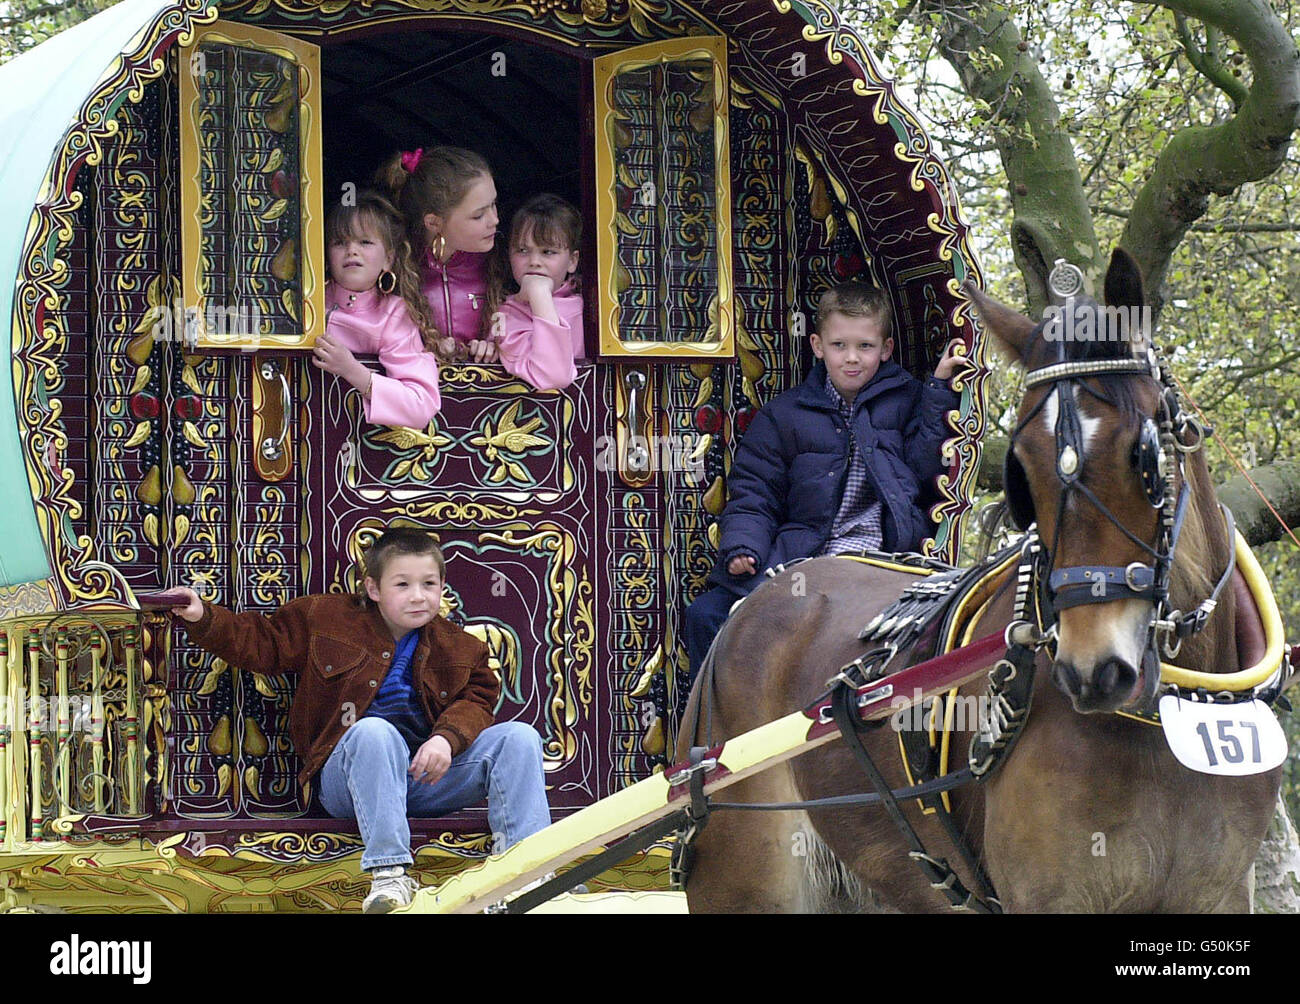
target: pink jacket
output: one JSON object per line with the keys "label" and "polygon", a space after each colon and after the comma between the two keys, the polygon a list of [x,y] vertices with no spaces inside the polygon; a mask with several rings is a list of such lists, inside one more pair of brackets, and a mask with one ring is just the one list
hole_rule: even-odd
{"label": "pink jacket", "polygon": [[527,302],[510,296],[501,307],[505,331],[499,342],[501,363],[507,371],[526,380],[540,390],[565,388],[576,379],[575,358],[583,357],[583,301],[581,295],[567,283],[554,293],[554,302],[559,319],[557,323],[534,317]]}
{"label": "pink jacket", "polygon": [[457,251],[445,264],[427,253],[422,270],[423,283],[422,291],[430,305],[437,330],[443,336],[450,335],[463,344],[481,337],[484,330],[482,316],[486,307],[487,271],[490,252],[476,253]]}
{"label": "pink jacket", "polygon": [[420,332],[399,295],[383,295],[376,289],[354,294],[331,282],[326,285],[327,333],[355,354],[377,354],[384,371],[373,376],[370,400],[363,400],[365,420],[374,424],[425,428],[441,406],[436,356],[425,349]]}

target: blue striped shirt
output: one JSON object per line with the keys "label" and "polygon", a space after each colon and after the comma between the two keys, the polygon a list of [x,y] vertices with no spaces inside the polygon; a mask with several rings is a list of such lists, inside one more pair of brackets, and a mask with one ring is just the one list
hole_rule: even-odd
{"label": "blue striped shirt", "polygon": [[411,662],[419,635],[418,630],[411,630],[398,641],[391,666],[364,717],[379,717],[388,721],[398,729],[413,754],[429,738],[432,727],[420,703],[413,687]]}

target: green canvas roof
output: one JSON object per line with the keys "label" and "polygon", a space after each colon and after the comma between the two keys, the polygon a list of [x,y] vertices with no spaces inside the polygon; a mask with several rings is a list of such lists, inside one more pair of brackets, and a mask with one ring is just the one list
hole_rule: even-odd
{"label": "green canvas roof", "polygon": [[[113,68],[120,55],[135,50],[140,36],[164,10],[183,5],[164,0],[123,0],[111,8],[59,34],[0,67],[0,190],[6,194],[0,201],[0,317],[13,321],[15,287],[24,239],[43,178],[85,100]],[[43,579],[51,574],[32,503],[16,422],[13,387],[0,390],[0,587]]]}

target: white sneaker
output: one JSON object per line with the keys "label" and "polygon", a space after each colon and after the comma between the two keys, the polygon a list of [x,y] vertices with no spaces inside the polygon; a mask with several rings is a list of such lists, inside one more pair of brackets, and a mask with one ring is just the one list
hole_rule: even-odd
{"label": "white sneaker", "polygon": [[404,867],[399,865],[394,867],[376,869],[371,872],[372,880],[371,891],[362,904],[363,914],[382,914],[407,905],[411,902],[416,891],[420,888],[418,882],[407,875]]}

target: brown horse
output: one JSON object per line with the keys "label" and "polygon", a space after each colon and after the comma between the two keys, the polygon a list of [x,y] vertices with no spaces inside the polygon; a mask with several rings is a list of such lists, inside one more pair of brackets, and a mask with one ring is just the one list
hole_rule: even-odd
{"label": "brown horse", "polygon": [[[1193,773],[1173,758],[1161,729],[1111,712],[1150,704],[1159,671],[1152,643],[1153,599],[1130,592],[1104,602],[1058,603],[1054,662],[1040,649],[1030,715],[1016,745],[990,777],[952,792],[952,815],[994,884],[1003,909],[1013,912],[1230,912],[1250,909],[1250,871],[1277,800],[1281,769],[1240,778]],[[1031,511],[1052,570],[1117,567],[1152,561],[1161,532],[1161,510],[1142,480],[1144,422],[1160,413],[1163,388],[1149,374],[1124,372],[1035,384],[1023,399],[1013,448],[1026,494],[1012,501],[1018,510]],[[757,589],[724,625],[690,699],[677,755],[683,759],[690,745],[712,745],[807,705],[841,667],[865,651],[858,632],[916,576],[833,557],[802,562]],[[907,844],[881,807],[715,813],[695,842],[696,860],[686,891],[694,912],[946,910],[948,904],[907,857]],[[1166,469],[1170,492],[1190,492],[1168,579],[1168,609],[1191,610],[1207,597],[1228,565],[1231,545],[1201,451]],[[727,802],[795,801],[870,790],[863,772],[841,740],[771,769],[728,790]],[[1147,358],[1131,341],[1054,341],[1030,320],[969,287],[968,291],[1001,349],[1030,372],[1061,361]],[[1225,674],[1238,670],[1233,590],[1225,589],[1202,631],[1185,639],[1173,664]],[[975,882],[938,823],[909,799],[906,814],[930,853],[951,860],[970,890]],[[1135,264],[1117,250],[1106,278],[1107,305],[1137,307],[1143,302]],[[906,786],[895,729],[884,727],[866,733],[867,747],[893,788]],[[990,604],[972,637],[986,636],[1011,621],[1012,588]],[[1058,419],[1063,409],[1073,415],[1073,461],[1063,459]],[[952,735],[952,769],[963,766],[972,733]],[[1106,330],[1107,313],[1089,300],[1095,337]],[[978,697],[987,685],[982,678],[962,689],[963,697]]]}

